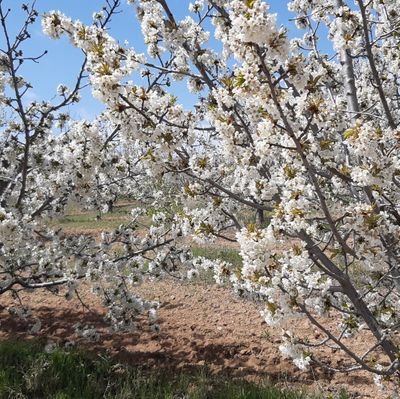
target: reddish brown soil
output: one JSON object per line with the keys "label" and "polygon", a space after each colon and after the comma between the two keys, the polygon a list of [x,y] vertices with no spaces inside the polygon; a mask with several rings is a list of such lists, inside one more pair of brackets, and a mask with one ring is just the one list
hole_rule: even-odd
{"label": "reddish brown soil", "polygon": [[[334,376],[316,367],[307,372],[302,372],[297,369],[287,360],[283,359],[278,349],[280,343],[279,332],[266,326],[261,319],[256,305],[237,297],[225,288],[167,280],[159,282],[147,283],[140,287],[140,292],[150,299],[160,300],[161,304],[159,314],[160,334],[151,333],[144,320],[139,333],[109,333],[102,319],[104,312],[99,300],[84,289],[82,295],[86,304],[90,307],[91,311],[86,310],[77,299],[67,302],[62,296],[58,297],[43,291],[25,295],[24,300],[32,307],[34,312],[43,322],[43,328],[39,335],[47,341],[62,345],[71,340],[75,341],[79,345],[95,351],[105,350],[122,361],[127,361],[132,364],[165,371],[201,369],[206,366],[212,372],[256,381],[263,377],[283,385],[301,387],[314,391],[320,391],[325,398],[343,387],[352,393],[354,398],[383,398],[388,397],[377,391],[370,376],[362,372],[357,372],[350,375],[338,374]],[[18,321],[6,311],[12,302],[11,297],[5,295],[0,298],[0,339],[16,338],[27,339],[35,338],[26,332],[29,323]],[[101,333],[101,340],[96,343],[87,343],[77,338],[72,327],[77,322],[98,327]],[[319,334],[304,321],[295,321],[297,330],[315,339]],[[336,364],[343,362],[340,353],[327,348],[321,355]],[[364,334],[351,344],[353,348],[362,352],[368,335]]]}

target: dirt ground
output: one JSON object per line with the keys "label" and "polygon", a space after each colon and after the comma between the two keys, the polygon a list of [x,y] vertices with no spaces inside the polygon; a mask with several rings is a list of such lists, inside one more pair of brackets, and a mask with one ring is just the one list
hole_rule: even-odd
{"label": "dirt ground", "polygon": [[[200,369],[206,367],[212,372],[255,381],[267,378],[281,385],[322,392],[322,397],[327,397],[344,387],[356,398],[385,398],[389,396],[377,390],[370,376],[362,372],[333,375],[318,368],[312,368],[306,372],[301,372],[292,365],[290,361],[282,358],[278,348],[281,341],[279,332],[267,326],[262,320],[256,305],[234,295],[229,289],[217,286],[165,280],[143,284],[139,291],[149,299],[160,301],[159,322],[162,331],[158,334],[152,333],[144,321],[139,332],[110,333],[102,319],[105,312],[98,298],[89,293],[89,289],[83,290],[82,296],[90,311],[76,299],[67,302],[62,296],[58,297],[44,291],[25,295],[24,299],[43,322],[42,329],[38,335],[48,342],[56,343],[61,346],[70,341],[76,342],[78,346],[97,351],[103,350],[123,361],[149,368],[168,371]],[[19,321],[6,310],[12,303],[12,297],[4,295],[0,299],[0,339],[14,338],[31,339],[36,338],[27,333],[28,323]],[[73,326],[78,322],[99,328],[101,339],[96,343],[88,343],[76,337]],[[296,330],[318,339],[318,332],[311,328],[305,320],[296,321]],[[327,349],[320,354],[326,359],[331,359],[334,365],[344,362],[337,350]],[[352,343],[353,348],[362,352],[368,336],[364,334]]]}

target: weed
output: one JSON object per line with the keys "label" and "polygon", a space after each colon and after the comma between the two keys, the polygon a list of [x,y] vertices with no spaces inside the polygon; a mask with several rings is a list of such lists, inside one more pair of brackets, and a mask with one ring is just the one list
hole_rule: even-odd
{"label": "weed", "polygon": [[[48,354],[39,343],[8,342],[0,343],[0,399],[13,398],[95,399],[99,398],[112,399],[175,399],[179,398],[196,399],[259,399],[263,398],[276,399],[305,399],[311,397],[304,393],[285,389],[278,389],[267,382],[255,384],[223,377],[214,376],[204,367],[193,373],[166,374],[161,372],[146,372],[139,368],[113,363],[110,359],[74,350],[68,351],[60,349]],[[339,396],[340,399],[345,399],[347,396]]]}

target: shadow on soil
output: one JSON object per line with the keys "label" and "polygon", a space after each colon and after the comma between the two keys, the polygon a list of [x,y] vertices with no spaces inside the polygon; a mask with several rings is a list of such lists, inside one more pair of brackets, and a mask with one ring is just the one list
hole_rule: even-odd
{"label": "shadow on soil", "polygon": [[[110,355],[113,360],[135,366],[139,366],[145,370],[155,370],[169,374],[179,371],[188,372],[195,372],[207,368],[215,375],[228,376],[232,378],[244,378],[248,380],[254,380],[267,379],[273,383],[282,381],[299,383],[309,385],[317,380],[329,382],[333,376],[324,370],[317,368],[312,369],[307,373],[301,372],[294,368],[290,362],[283,359],[264,359],[266,368],[252,367],[251,359],[258,356],[252,350],[242,345],[221,345],[207,342],[203,334],[194,334],[194,339],[179,343],[173,336],[167,334],[163,331],[159,334],[153,334],[149,332],[149,327],[144,320],[141,329],[135,333],[130,332],[118,333],[108,331],[107,326],[103,320],[104,313],[95,311],[84,311],[84,316],[80,307],[56,310],[45,306],[36,308],[35,313],[42,322],[42,328],[39,334],[31,335],[27,332],[33,321],[22,321],[11,315],[0,304],[0,331],[2,340],[38,340],[45,343],[52,342],[61,347],[68,342],[74,341],[76,346],[97,354],[102,353]],[[75,333],[75,326],[78,321],[83,325],[98,328],[101,334],[101,339],[97,342],[91,342],[78,337]],[[354,385],[369,383],[366,378],[358,376],[352,381]]]}

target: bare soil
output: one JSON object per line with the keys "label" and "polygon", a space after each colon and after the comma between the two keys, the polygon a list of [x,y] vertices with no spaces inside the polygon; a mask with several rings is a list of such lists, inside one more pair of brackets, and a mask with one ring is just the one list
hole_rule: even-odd
{"label": "bare soil", "polygon": [[[385,398],[389,396],[377,391],[370,376],[363,372],[333,375],[317,367],[305,372],[296,369],[289,360],[284,359],[279,351],[280,332],[267,326],[260,317],[256,304],[237,297],[228,288],[168,280],[144,283],[138,290],[148,298],[160,301],[159,318],[161,332],[157,334],[151,332],[144,319],[137,332],[111,333],[103,320],[105,312],[100,300],[84,288],[80,295],[91,310],[86,309],[77,298],[67,302],[62,295],[56,296],[45,291],[37,291],[31,294],[24,294],[23,300],[32,307],[34,313],[42,320],[43,326],[39,334],[35,336],[26,333],[33,321],[22,321],[9,314],[7,309],[14,301],[10,295],[3,295],[0,299],[0,339],[33,339],[42,338],[47,342],[54,342],[61,346],[72,340],[80,347],[95,351],[106,351],[120,361],[160,371],[171,372],[182,370],[191,371],[206,367],[210,372],[253,381],[264,379],[289,387],[304,388],[313,392],[322,392],[322,396],[327,398],[344,387],[356,398]],[[82,324],[97,327],[101,334],[101,339],[94,343],[77,338],[73,327],[78,321]],[[295,326],[299,332],[313,338],[319,338],[319,332],[310,326],[306,320],[295,320]],[[343,357],[339,351],[327,348],[319,354],[326,360],[331,360],[333,365],[343,364]],[[361,353],[370,339],[366,332],[352,342],[352,348]],[[333,328],[336,320],[326,320],[326,324]]]}

